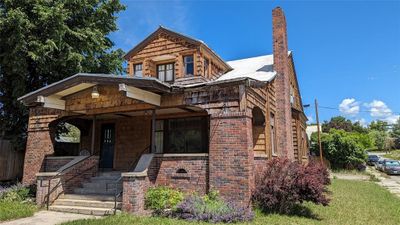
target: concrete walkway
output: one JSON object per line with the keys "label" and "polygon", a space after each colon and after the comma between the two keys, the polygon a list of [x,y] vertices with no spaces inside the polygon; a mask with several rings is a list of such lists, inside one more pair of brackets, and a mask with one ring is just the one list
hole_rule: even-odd
{"label": "concrete walkway", "polygon": [[387,189],[392,193],[399,197],[400,197],[400,179],[399,181],[400,176],[391,176],[385,175],[373,168],[369,167],[367,168],[367,172],[376,176],[380,181],[376,183],[378,183],[381,186],[386,188]]}
{"label": "concrete walkway", "polygon": [[35,216],[15,220],[3,222],[4,223],[0,223],[2,225],[54,225],[59,224],[65,222],[82,219],[93,218],[99,218],[99,217],[88,215],[65,213],[51,211],[47,211],[43,210],[38,212],[33,215]]}

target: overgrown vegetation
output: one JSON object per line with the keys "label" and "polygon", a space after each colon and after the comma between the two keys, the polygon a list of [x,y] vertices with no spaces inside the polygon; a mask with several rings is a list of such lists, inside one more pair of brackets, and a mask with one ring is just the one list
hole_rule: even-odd
{"label": "overgrown vegetation", "polygon": [[9,187],[0,187],[0,221],[15,219],[25,217],[32,216],[36,210],[36,206],[34,204],[32,197],[33,197],[31,189],[30,189],[19,184]]}
{"label": "overgrown vegetation", "polygon": [[160,186],[158,187],[150,188],[147,192],[145,198],[145,204],[147,208],[152,210],[156,216],[176,218],[193,221],[220,222],[230,223],[251,220],[254,216],[250,208],[246,208],[238,207],[231,203],[228,203],[221,199],[216,191],[212,191],[202,197],[195,193],[184,197],[183,193],[177,190],[167,187]]}
{"label": "overgrown vegetation", "polygon": [[385,158],[388,158],[396,160],[400,160],[400,149],[398,150],[394,150],[389,153],[384,155]]}
{"label": "overgrown vegetation", "polygon": [[[331,202],[327,207],[306,202],[295,209],[288,215],[271,213],[267,214],[256,209],[254,220],[250,222],[238,223],[236,224],[252,224],[256,225],[273,224],[319,225],[346,225],[350,224],[359,225],[373,225],[377,224],[394,225],[400,224],[400,199],[396,197],[383,188],[373,182],[341,180],[335,179],[329,187],[331,194]],[[99,219],[91,219],[74,221],[63,224],[66,225],[106,225],[110,224],[127,225],[205,225],[210,223],[202,222],[192,222],[162,217],[138,217],[126,214],[122,214]]]}
{"label": "overgrown vegetation", "polygon": [[[330,161],[332,169],[343,168],[352,169],[357,168],[365,162],[367,158],[365,151],[366,147],[370,142],[367,134],[348,132],[341,130],[332,129],[327,133],[321,133],[321,141],[323,152],[325,158]],[[313,133],[311,137],[311,142],[310,151],[314,154],[319,154],[319,148],[317,140],[317,134]]]}
{"label": "overgrown vegetation", "polygon": [[167,187],[161,186],[157,186],[159,187],[148,188],[150,189],[146,192],[145,199],[145,204],[146,208],[153,210],[156,214],[164,214],[166,210],[170,210],[175,209],[176,205],[181,202],[184,198],[184,195],[181,191],[177,190]]}
{"label": "overgrown vegetation", "polygon": [[329,202],[327,195],[327,186],[330,182],[329,175],[327,169],[318,163],[310,163],[307,165],[303,165],[284,158],[277,158],[268,161],[265,168],[261,174],[255,178],[255,190],[253,194],[253,199],[256,205],[261,209],[266,212],[288,213],[298,205],[304,202],[310,202],[327,206]]}

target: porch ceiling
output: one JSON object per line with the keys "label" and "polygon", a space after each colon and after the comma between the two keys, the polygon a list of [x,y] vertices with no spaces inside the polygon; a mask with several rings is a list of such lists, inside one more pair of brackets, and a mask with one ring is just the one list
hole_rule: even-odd
{"label": "porch ceiling", "polygon": [[[168,115],[177,115],[187,113],[199,113],[204,112],[204,110],[200,108],[187,106],[189,107],[182,107],[166,108],[156,109],[155,112],[157,116]],[[97,120],[98,119],[114,119],[127,118],[140,116],[151,115],[151,114],[150,110],[140,110],[142,111],[121,112],[110,113],[104,114],[100,114],[96,115]],[[91,120],[94,117],[91,115],[80,117],[82,118]]]}
{"label": "porch ceiling", "polygon": [[57,108],[62,109],[62,97],[66,96],[91,87],[97,85],[118,85],[123,84],[150,92],[159,94],[168,93],[170,92],[170,86],[154,78],[148,77],[134,77],[120,76],[109,74],[88,74],[80,73],[49,85],[18,98],[23,104],[30,106],[39,103],[44,103],[48,102],[48,105]]}

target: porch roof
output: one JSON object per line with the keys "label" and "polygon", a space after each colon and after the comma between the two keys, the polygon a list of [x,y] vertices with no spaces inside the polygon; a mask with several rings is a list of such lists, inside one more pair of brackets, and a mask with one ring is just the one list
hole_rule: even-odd
{"label": "porch roof", "polygon": [[37,90],[29,93],[17,99],[26,105],[29,105],[36,102],[39,96],[45,96],[56,95],[62,97],[66,96],[73,93],[86,89],[96,85],[107,85],[114,84],[118,85],[123,83],[130,86],[142,89],[148,91],[161,94],[170,92],[170,85],[162,82],[155,78],[149,77],[135,77],[121,76],[110,74],[97,74],[79,73],[72,76],[51,84]]}

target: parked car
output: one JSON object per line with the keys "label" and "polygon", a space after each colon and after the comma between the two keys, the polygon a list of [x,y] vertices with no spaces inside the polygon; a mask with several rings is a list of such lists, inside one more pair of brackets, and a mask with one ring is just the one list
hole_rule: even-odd
{"label": "parked car", "polygon": [[378,160],[379,161],[375,164],[375,168],[380,171],[384,170],[383,169],[383,165],[385,160],[383,159],[382,159]]}
{"label": "parked car", "polygon": [[383,170],[386,174],[391,175],[400,175],[400,162],[395,160],[385,160],[383,166]]}
{"label": "parked car", "polygon": [[368,155],[368,157],[367,164],[371,166],[374,166],[379,160],[380,159],[379,156],[375,155]]}

